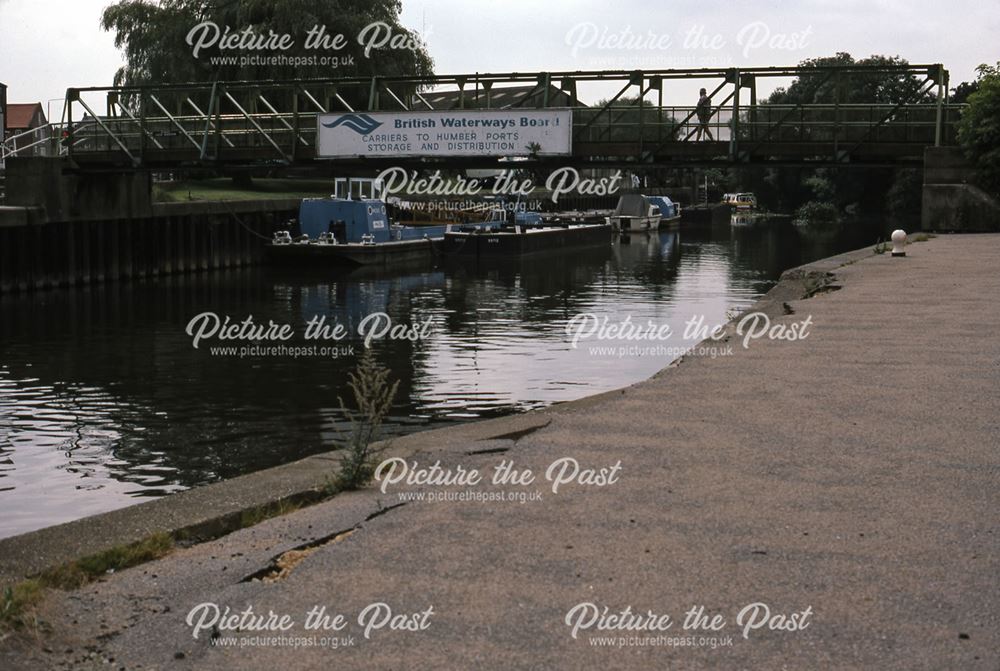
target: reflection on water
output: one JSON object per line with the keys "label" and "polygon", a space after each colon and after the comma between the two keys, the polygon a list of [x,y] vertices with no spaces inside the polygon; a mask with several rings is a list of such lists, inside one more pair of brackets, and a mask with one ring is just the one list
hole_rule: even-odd
{"label": "reflection on water", "polygon": [[589,313],[616,322],[669,324],[676,334],[692,316],[703,315],[708,324],[722,322],[729,309],[745,307],[768,289],[785,268],[872,242],[884,231],[869,224],[808,233],[785,224],[733,226],[727,221],[620,240],[605,248],[486,264],[454,263],[382,273],[364,269],[349,274],[251,269],[0,298],[0,538],[278,464],[330,449],[347,428],[337,397],[347,397],[346,374],[355,364],[361,344],[355,335],[346,341],[356,352],[338,357],[248,357],[213,355],[207,342],[195,350],[183,329],[200,312],[292,324],[301,335],[306,321],[318,314],[353,327],[368,313],[386,311],[397,324],[432,318],[433,335],[418,342],[382,342],[375,350],[401,384],[386,430],[398,434],[452,422],[519,412],[620,387],[648,377],[671,361],[669,356],[619,356],[615,351],[595,351],[585,343],[574,349],[564,327],[576,313]]}
{"label": "reflection on water", "polygon": [[[176,469],[167,463],[162,452],[155,449],[143,449],[139,455],[125,446],[142,444],[149,426],[148,415],[155,421],[156,410],[129,405],[101,388],[70,382],[45,383],[35,377],[12,378],[7,367],[0,368],[0,498],[4,505],[0,530],[30,529],[39,526],[38,520],[52,519],[52,511],[46,511],[54,497],[65,510],[55,513],[55,520],[79,517],[129,503],[132,497],[163,495],[183,488],[176,480]],[[121,446],[122,450],[111,450],[109,446]]]}

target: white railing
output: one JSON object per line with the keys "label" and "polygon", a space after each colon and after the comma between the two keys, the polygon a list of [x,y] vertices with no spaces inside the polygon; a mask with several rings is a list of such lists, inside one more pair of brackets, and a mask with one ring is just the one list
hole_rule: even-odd
{"label": "white railing", "polygon": [[[61,155],[67,152],[58,141],[60,136],[61,125],[47,123],[41,126],[7,137],[0,144],[0,168],[6,158],[34,154],[34,148],[40,146],[47,145],[51,150],[44,155]],[[19,144],[17,140],[33,135],[36,139],[26,144]]]}

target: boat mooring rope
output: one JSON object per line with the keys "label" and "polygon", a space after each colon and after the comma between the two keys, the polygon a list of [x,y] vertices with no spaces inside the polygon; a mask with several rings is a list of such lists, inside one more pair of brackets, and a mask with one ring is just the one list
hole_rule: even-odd
{"label": "boat mooring rope", "polygon": [[268,242],[272,242],[272,239],[257,232],[247,225],[236,213],[232,208],[230,208],[227,201],[218,201],[222,203],[229,213],[238,224],[250,233]]}

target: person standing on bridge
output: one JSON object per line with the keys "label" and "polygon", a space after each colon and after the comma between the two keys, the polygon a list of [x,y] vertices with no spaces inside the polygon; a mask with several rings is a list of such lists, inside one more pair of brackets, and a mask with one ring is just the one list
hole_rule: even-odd
{"label": "person standing on bridge", "polygon": [[709,125],[712,115],[712,105],[711,100],[707,95],[706,89],[702,88],[700,91],[700,97],[696,109],[696,114],[698,118],[698,127],[696,133],[696,141],[702,140],[704,133],[710,141],[715,139],[712,134]]}

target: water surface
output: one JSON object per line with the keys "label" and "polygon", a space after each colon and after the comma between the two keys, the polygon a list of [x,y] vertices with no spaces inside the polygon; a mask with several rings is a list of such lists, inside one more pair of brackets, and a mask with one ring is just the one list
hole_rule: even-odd
{"label": "water surface", "polygon": [[726,220],[651,236],[635,236],[600,249],[491,264],[448,264],[377,273],[367,270],[346,274],[255,268],[121,283],[0,298],[0,538],[70,520],[331,450],[347,428],[338,397],[349,398],[345,374],[354,367],[362,345],[355,335],[340,344],[355,351],[340,357],[248,357],[213,355],[206,343],[195,349],[184,327],[201,312],[291,324],[301,333],[307,320],[318,314],[352,327],[368,313],[384,311],[398,324],[433,320],[431,336],[417,342],[379,342],[375,352],[401,384],[386,431],[400,434],[451,423],[520,412],[621,387],[649,377],[673,360],[671,355],[626,355],[597,352],[584,344],[574,349],[564,327],[579,312],[618,322],[669,324],[678,337],[667,344],[681,346],[684,323],[694,315],[721,324],[729,311],[747,306],[773,286],[783,269],[875,242],[880,226],[861,222],[811,231],[780,222],[745,224]]}

